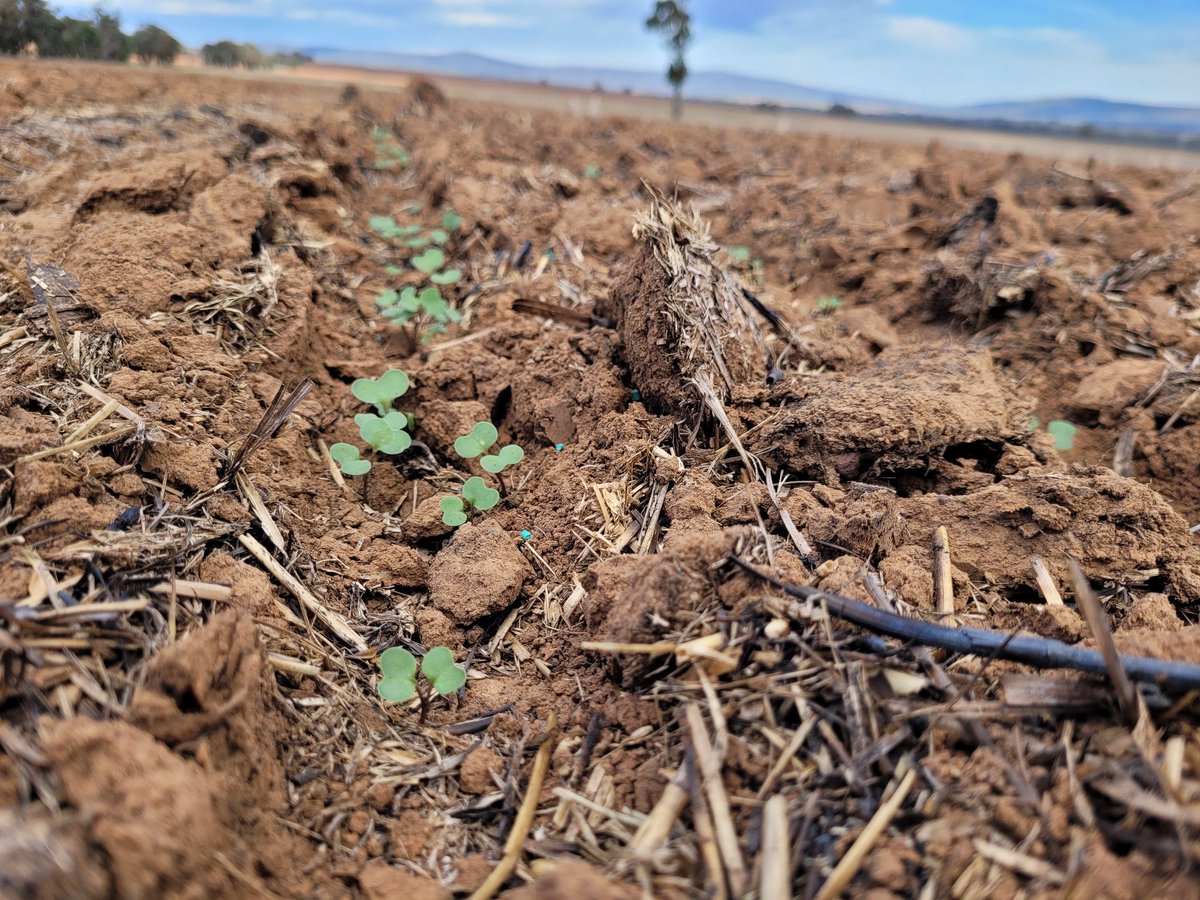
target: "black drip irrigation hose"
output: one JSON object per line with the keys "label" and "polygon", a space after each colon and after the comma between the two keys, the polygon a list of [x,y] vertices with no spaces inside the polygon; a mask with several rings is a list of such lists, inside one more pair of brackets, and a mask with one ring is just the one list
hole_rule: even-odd
{"label": "black drip irrigation hose", "polygon": [[[787,583],[751,565],[736,555],[730,555],[730,561],[755,577],[795,598],[823,603],[831,614],[873,632],[894,638],[958,653],[1022,663],[1044,669],[1067,669],[1103,676],[1108,674],[1100,652],[1067,644],[1057,640],[967,627],[950,627],[888,612],[854,599],[808,587]],[[1121,654],[1119,658],[1121,666],[1131,679],[1177,690],[1200,690],[1200,664],[1187,663]]]}

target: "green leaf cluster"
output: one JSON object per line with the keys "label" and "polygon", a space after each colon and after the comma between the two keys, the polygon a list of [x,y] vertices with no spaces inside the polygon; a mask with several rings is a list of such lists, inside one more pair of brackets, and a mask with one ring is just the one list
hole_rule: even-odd
{"label": "green leaf cluster", "polygon": [[[460,316],[443,297],[440,287],[455,284],[462,280],[462,271],[456,268],[446,268],[447,258],[444,246],[451,240],[451,234],[462,228],[462,217],[453,210],[446,210],[442,217],[441,226],[427,230],[421,224],[400,224],[391,216],[371,216],[368,226],[386,240],[398,242],[415,252],[408,258],[408,266],[428,278],[429,284],[423,288],[410,285],[399,289],[387,288],[377,295],[376,304],[382,315],[394,324],[403,325],[414,323],[415,330],[422,332],[422,342],[433,334],[442,332],[449,324],[459,320]],[[392,262],[384,268],[388,275],[402,275],[406,269]],[[421,206],[413,206],[406,211],[414,215],[421,211]]]}
{"label": "green leaf cluster", "polygon": [[411,384],[408,377],[402,370],[393,369],[386,372],[378,378],[361,378],[354,381],[351,386],[351,392],[358,399],[366,403],[373,404],[381,417],[392,410],[393,401],[406,394]]}
{"label": "green leaf cluster", "polygon": [[[400,647],[391,647],[380,654],[379,661],[382,676],[376,688],[381,699],[388,702],[405,702],[417,695],[416,680],[418,668],[416,659],[410,651]],[[466,683],[466,670],[455,664],[452,652],[444,646],[430,648],[420,663],[420,672],[429,682],[434,692],[441,696],[447,696],[456,692]]]}
{"label": "green leaf cluster", "polygon": [[[361,413],[355,416],[361,439],[376,452],[391,455],[401,454],[411,446],[412,439],[408,432],[412,425],[411,415],[393,409],[394,402],[408,391],[410,384],[408,377],[404,371],[393,369],[376,378],[359,378],[352,383],[351,392],[358,399],[375,407],[375,413]],[[330,447],[330,454],[344,475],[352,476],[364,475],[372,469],[372,462],[362,458],[358,448],[350,444],[339,442]]]}
{"label": "green leaf cluster", "polygon": [[442,513],[443,523],[451,527],[457,527],[467,522],[466,507],[470,507],[480,511],[490,510],[499,502],[500,496],[498,491],[488,486],[480,476],[473,476],[464,483],[461,496],[446,496],[439,503]]}
{"label": "green leaf cluster", "polygon": [[411,160],[409,151],[399,143],[391,132],[385,129],[377,127],[372,130],[375,159],[372,166],[379,170],[392,170],[398,168],[405,168],[410,164]]}
{"label": "green leaf cluster", "polygon": [[461,318],[458,312],[448,305],[437,286],[427,287],[419,291],[414,286],[408,286],[399,291],[388,289],[380,293],[376,298],[376,303],[384,317],[394,324],[405,324],[415,318],[424,317],[443,330],[446,325],[457,321]]}
{"label": "green leaf cluster", "polygon": [[[471,432],[456,439],[455,450],[463,459],[474,459],[486,453],[498,440],[498,430],[489,422],[480,422],[473,426]],[[524,451],[519,445],[510,444],[501,448],[494,454],[484,455],[480,461],[482,468],[489,473],[499,473],[510,466],[518,464],[524,457]]]}
{"label": "green leaf cluster", "polygon": [[330,455],[337,464],[344,475],[351,476],[365,475],[372,467],[372,463],[368,460],[361,458],[359,449],[353,445],[342,442],[338,442],[329,447]]}

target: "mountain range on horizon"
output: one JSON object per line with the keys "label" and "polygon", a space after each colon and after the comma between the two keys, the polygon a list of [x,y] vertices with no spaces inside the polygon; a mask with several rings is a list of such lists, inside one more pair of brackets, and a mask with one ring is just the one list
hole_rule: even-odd
{"label": "mountain range on horizon", "polygon": [[[1089,127],[1114,133],[1152,133],[1184,139],[1200,136],[1200,107],[1161,106],[1096,98],[1052,98],[1024,101],[999,101],[960,106],[943,106],[912,103],[726,72],[701,70],[689,74],[684,91],[689,99],[754,104],[766,103],[821,111],[839,103],[861,114],[1069,127]],[[357,51],[315,47],[302,50],[317,62],[483,79],[547,84],[564,87],[655,95],[669,94],[662,72],[586,67],[524,65],[466,52],[435,54]]]}

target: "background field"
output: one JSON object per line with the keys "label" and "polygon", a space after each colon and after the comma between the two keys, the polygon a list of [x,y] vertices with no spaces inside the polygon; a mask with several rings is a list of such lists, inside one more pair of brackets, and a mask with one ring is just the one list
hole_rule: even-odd
{"label": "background field", "polygon": [[[908,618],[1093,645],[1080,603],[1095,593],[1122,653],[1200,662],[1200,177],[1186,154],[952,130],[943,132],[692,105],[684,124],[667,123],[657,101],[318,68],[271,76],[0,60],[0,822],[0,893],[40,896],[435,898],[470,895],[494,872],[518,823],[504,886],[515,899],[817,895],[843,873],[855,897],[1200,896],[1195,866],[1200,754],[1193,696],[1170,684],[1145,684],[1122,711],[1111,681],[885,639],[786,598],[729,561],[735,555],[803,587],[899,610]],[[408,250],[372,217],[434,228],[450,209],[463,218],[445,250],[464,278],[444,291],[462,320],[424,341],[379,316],[380,292],[422,282]],[[414,447],[359,478],[342,478],[327,448],[359,439],[351,382],[395,367],[409,373]],[[527,451],[497,507],[452,532],[438,506],[478,469],[454,453],[454,439],[485,419]],[[417,710],[378,700],[378,652],[446,645],[471,671],[464,693]],[[713,355],[681,308],[720,289],[729,377],[703,409],[692,386]],[[684,259],[699,277],[666,277]],[[944,527],[950,555],[932,551]]]}

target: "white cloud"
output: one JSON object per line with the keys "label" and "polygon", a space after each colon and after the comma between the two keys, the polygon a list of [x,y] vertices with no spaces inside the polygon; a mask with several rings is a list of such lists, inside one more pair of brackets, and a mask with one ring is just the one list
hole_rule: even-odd
{"label": "white cloud", "polygon": [[508,15],[480,10],[450,10],[443,13],[442,20],[448,24],[464,27],[491,27],[512,26],[523,24],[523,20]]}
{"label": "white cloud", "polygon": [[886,20],[887,33],[896,40],[923,48],[943,50],[966,49],[974,42],[972,32],[949,23],[921,16],[893,16]]}

